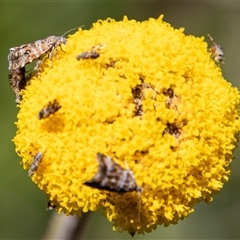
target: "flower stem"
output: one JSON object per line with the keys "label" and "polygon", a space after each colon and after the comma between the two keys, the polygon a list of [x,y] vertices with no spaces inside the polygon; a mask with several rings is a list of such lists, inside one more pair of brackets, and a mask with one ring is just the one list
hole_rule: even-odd
{"label": "flower stem", "polygon": [[88,219],[89,218],[89,214],[88,213],[84,213],[82,217],[80,218],[74,215],[75,216],[66,216],[63,214],[60,215],[56,213],[54,213],[43,238],[42,237],[43,240],[52,239],[59,239],[72,240],[81,239],[82,235]]}

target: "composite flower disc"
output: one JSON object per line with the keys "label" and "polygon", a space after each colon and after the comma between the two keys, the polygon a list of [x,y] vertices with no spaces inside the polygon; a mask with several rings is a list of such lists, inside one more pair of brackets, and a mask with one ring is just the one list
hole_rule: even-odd
{"label": "composite flower disc", "polygon": [[[160,17],[141,22],[124,18],[122,22],[111,19],[97,21],[90,30],[81,29],[67,38],[67,44],[57,48],[53,58],[45,57],[39,73],[32,77],[23,91],[17,123],[17,132],[14,141],[24,169],[29,170],[35,155],[41,152],[42,158],[35,170],[31,174],[32,181],[46,193],[48,198],[57,211],[70,215],[96,210],[102,207],[107,218],[112,222],[114,230],[127,231],[131,234],[149,232],[160,224],[167,225],[176,223],[193,212],[194,205],[201,201],[212,202],[213,193],[220,191],[230,174],[229,166],[232,160],[240,127],[239,116],[239,102],[240,96],[238,90],[223,78],[220,68],[211,57],[203,37],[186,36],[181,29],[174,29]],[[124,193],[112,192],[86,186],[84,182],[91,180],[98,171],[97,152],[108,156],[122,168],[129,169],[142,192],[133,191]],[[55,102],[58,106],[57,111],[45,118],[39,119],[39,112],[49,104]]]}

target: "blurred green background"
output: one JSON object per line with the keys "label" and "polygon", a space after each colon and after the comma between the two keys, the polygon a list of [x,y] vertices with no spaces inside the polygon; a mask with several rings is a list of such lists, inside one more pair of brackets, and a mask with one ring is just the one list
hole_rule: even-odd
{"label": "blurred green background", "polygon": [[[0,239],[43,239],[54,212],[45,211],[46,199],[45,194],[36,187],[19,164],[20,160],[15,152],[15,148],[11,140],[15,136],[16,129],[14,124],[18,110],[14,101],[14,95],[9,86],[8,79],[8,67],[7,56],[10,48],[27,43],[53,35],[61,35],[66,31],[74,27],[85,25],[86,30],[90,28],[92,23],[99,19],[110,17],[121,20],[125,14],[131,19],[145,20],[151,17],[157,17],[161,14],[165,15],[164,20],[176,28],[185,27],[185,33],[197,36],[205,36],[209,33],[225,50],[225,64],[221,66],[224,78],[240,89],[240,83],[239,79],[240,71],[240,2],[194,2],[148,1],[97,1],[59,2],[55,1],[47,2],[24,2],[17,1],[5,3],[0,2],[0,71],[1,75],[0,96],[0,172]],[[235,160],[232,165],[232,174],[229,181],[219,194],[214,196],[214,201],[209,205],[201,203],[195,207],[195,212],[177,225],[173,225],[166,228],[159,226],[156,230],[149,234],[133,237],[138,239],[240,239],[240,153],[238,148],[235,153]],[[110,223],[98,212],[90,215],[89,220],[85,226],[82,239],[133,239],[126,233],[113,232]]]}

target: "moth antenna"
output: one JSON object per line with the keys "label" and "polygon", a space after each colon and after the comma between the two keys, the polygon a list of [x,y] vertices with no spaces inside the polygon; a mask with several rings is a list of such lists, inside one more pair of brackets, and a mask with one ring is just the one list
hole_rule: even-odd
{"label": "moth antenna", "polygon": [[213,40],[213,39],[210,34],[207,34],[207,35],[212,42]]}
{"label": "moth antenna", "polygon": [[81,26],[73,28],[65,32],[62,36],[63,37],[68,33],[76,29],[78,29],[84,27],[84,25],[81,25]]}

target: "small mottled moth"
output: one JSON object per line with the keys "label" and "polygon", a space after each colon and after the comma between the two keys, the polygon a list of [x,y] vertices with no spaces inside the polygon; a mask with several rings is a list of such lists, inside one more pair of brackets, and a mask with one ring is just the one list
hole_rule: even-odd
{"label": "small mottled moth", "polygon": [[61,107],[56,99],[52,102],[49,102],[43,109],[42,108],[38,114],[38,119],[40,120],[48,117],[52,114],[53,114],[58,111]]}
{"label": "small mottled moth", "polygon": [[208,34],[208,36],[212,42],[213,44],[209,49],[209,53],[210,51],[211,55],[217,64],[218,63],[225,63],[223,62],[224,58],[223,57],[224,53],[224,49],[219,45],[215,43],[213,38]]}
{"label": "small mottled moth", "polygon": [[32,43],[26,44],[20,45],[22,46],[13,47],[9,49],[10,51],[8,55],[9,68],[9,79],[10,85],[16,96],[16,102],[19,103],[21,99],[19,95],[20,91],[25,88],[26,84],[25,71],[25,66],[35,60],[38,60],[34,69],[38,71],[41,64],[42,63],[41,58],[44,54],[48,54],[50,59],[52,59],[55,49],[59,46],[61,47],[62,44],[66,44],[66,40],[63,36],[74,29],[71,29],[65,33],[61,36],[50,36],[44,39],[38,40]]}
{"label": "small mottled moth", "polygon": [[99,57],[100,56],[99,51],[103,49],[103,47],[104,49],[106,45],[101,43],[97,45],[92,47],[92,48],[87,51],[80,54],[76,56],[77,61],[78,60],[83,59],[95,59]]}
{"label": "small mottled moth", "polygon": [[55,205],[50,202],[52,201],[48,201],[46,208],[46,210],[53,210],[53,209],[57,207]]}
{"label": "small mottled moth", "polygon": [[30,63],[35,60],[40,59],[41,56],[49,52],[49,56],[51,60],[52,59],[54,52],[55,49],[59,46],[61,47],[62,44],[66,44],[67,40],[64,37],[64,35],[77,28],[73,28],[64,33],[62,36],[50,36],[44,39],[38,40],[34,42],[11,48],[10,47],[10,52],[8,56],[9,66],[9,71],[25,67],[28,63]]}
{"label": "small mottled moth", "polygon": [[84,184],[91,187],[109,191],[122,193],[127,192],[134,191],[141,192],[142,188],[138,186],[134,178],[133,174],[129,169],[125,169],[123,168],[118,164],[114,162],[111,158],[100,153],[97,153],[97,160],[99,164],[98,169],[98,171],[92,180],[84,182]]}
{"label": "small mottled moth", "polygon": [[28,174],[30,177],[37,171],[39,165],[42,160],[43,156],[43,153],[42,152],[38,152],[34,157],[32,161],[29,169]]}

